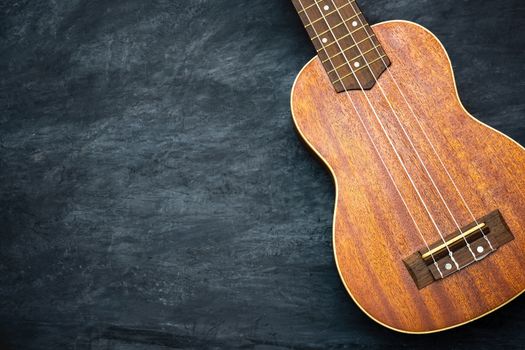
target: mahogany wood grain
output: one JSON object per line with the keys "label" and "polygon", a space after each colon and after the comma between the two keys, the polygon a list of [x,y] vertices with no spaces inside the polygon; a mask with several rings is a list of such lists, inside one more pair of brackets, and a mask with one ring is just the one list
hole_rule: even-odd
{"label": "mahogany wood grain", "polygon": [[[463,107],[458,97],[450,61],[443,47],[434,35],[419,25],[403,21],[390,21],[372,27],[393,64],[371,90],[336,93],[318,57],[309,62],[298,76],[292,92],[292,111],[295,124],[301,136],[328,166],[335,180],[337,195],[334,215],[333,240],[336,263],[342,279],[350,295],[367,314],[379,323],[398,331],[416,333],[444,330],[480,317],[503,305],[524,291],[525,282],[525,150],[514,141],[473,118]],[[364,94],[368,96],[440,230],[445,235],[471,222],[472,218],[439,160],[424,136],[424,130],[474,215],[479,218],[499,208],[515,238],[481,261],[419,290],[403,263],[403,259],[425,247],[424,238],[429,244],[441,238],[438,233],[367,101]],[[450,215],[382,94],[382,89],[386,95],[454,217]],[[421,124],[421,129],[395,84],[394,77]],[[388,168],[406,203],[406,208],[386,169]],[[383,160],[383,164],[365,130],[365,124]],[[424,237],[419,234],[409,214],[408,207]],[[362,125],[350,100],[354,103],[364,121]]]}

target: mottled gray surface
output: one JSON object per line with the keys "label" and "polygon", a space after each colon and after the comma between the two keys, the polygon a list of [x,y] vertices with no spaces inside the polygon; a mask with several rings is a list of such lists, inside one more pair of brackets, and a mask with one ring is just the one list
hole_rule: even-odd
{"label": "mottled gray surface", "polygon": [[[525,297],[477,323],[443,334],[419,337],[392,333],[369,320],[346,295],[333,262],[330,231],[334,193],[329,173],[303,148],[292,127],[288,96],[295,75],[314,52],[288,0],[155,0],[29,0],[2,2],[0,12],[0,349],[146,349],[198,348],[295,349],[301,348],[426,349],[433,347],[491,349],[497,345],[518,348],[525,343]],[[417,1],[361,0],[362,7],[372,23],[390,19],[410,19],[428,27],[442,39],[453,60],[463,101],[473,114],[525,144],[524,92],[525,8],[523,1],[435,0]]]}

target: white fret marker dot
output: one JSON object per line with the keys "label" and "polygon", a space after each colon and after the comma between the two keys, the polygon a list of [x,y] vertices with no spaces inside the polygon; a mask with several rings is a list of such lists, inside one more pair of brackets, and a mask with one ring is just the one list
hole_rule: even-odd
{"label": "white fret marker dot", "polygon": [[353,27],[355,27],[359,24],[358,23],[357,21],[353,21],[352,24]]}
{"label": "white fret marker dot", "polygon": [[360,63],[358,62],[354,62],[354,67],[358,68],[360,65]]}
{"label": "white fret marker dot", "polygon": [[331,8],[327,5],[325,5],[324,8],[325,11],[327,11]]}
{"label": "white fret marker dot", "polygon": [[322,41],[323,43],[327,43],[328,41],[328,39],[327,38],[323,38]]}
{"label": "white fret marker dot", "polygon": [[483,253],[484,249],[483,246],[478,246],[477,249],[478,254],[479,253]]}
{"label": "white fret marker dot", "polygon": [[452,264],[448,263],[445,264],[445,269],[447,270],[451,270],[452,268]]}

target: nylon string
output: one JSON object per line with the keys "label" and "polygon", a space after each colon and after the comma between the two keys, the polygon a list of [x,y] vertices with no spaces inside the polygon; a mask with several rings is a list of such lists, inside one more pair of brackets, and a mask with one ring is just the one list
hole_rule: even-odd
{"label": "nylon string", "polygon": [[[419,128],[422,132],[427,142],[431,147],[433,151],[440,163],[459,196],[462,202],[472,218],[475,224],[479,226],[479,222],[473,213],[456,184],[450,173],[439,155],[425,130],[424,130],[420,121],[399,85],[385,61],[384,58],[379,51],[377,46],[374,43],[374,48],[381,60],[388,73],[402,97],[405,103],[409,109]],[[372,36],[360,17],[358,16],[361,27],[366,31],[367,38],[371,40]],[[488,237],[485,234],[482,227],[479,230],[493,252],[494,249]],[[377,78],[372,70],[370,69],[372,75],[379,86],[378,78]],[[355,0],[351,0],[347,3],[351,6],[351,3]],[[398,123],[402,126],[399,120]],[[364,60],[364,55],[362,55]]]}
{"label": "nylon string", "polygon": [[[336,38],[335,34],[318,3],[316,5],[331,33],[334,40],[346,61],[360,88],[362,93],[381,127],[381,128],[394,152],[398,160],[410,181],[428,215],[442,240],[448,252],[451,259],[454,263],[458,271],[460,267],[455,259],[452,252],[447,244],[442,232],[430,211],[427,205],[402,159],[392,140],[373,105],[364,90],[362,85],[353,68],[345,52]],[[350,32],[351,37],[354,42],[353,37]],[[345,95],[349,96],[348,91]]]}
{"label": "nylon string", "polygon": [[[431,181],[433,186],[436,190],[441,200],[445,206],[451,218],[461,234],[464,241],[475,261],[478,261],[477,257],[472,250],[470,244],[464,236],[462,230],[435,182],[422,159],[419,153],[415,147],[412,140],[406,131],[386,94],[365,57],[359,45],[356,45],[360,56],[362,57],[364,62],[370,71],[375,82],[378,86],[382,95],[389,106],[391,110],[412,148],[415,152],[420,163],[423,167],[428,177]],[[333,0],[331,1],[349,34],[352,41],[356,42],[350,29],[344,19],[338,7]],[[387,132],[380,120],[378,119],[386,136],[390,140]],[[324,17],[324,15],[317,2],[317,6],[322,16]],[[361,19],[358,14],[359,20],[363,29],[365,28]],[[331,32],[335,42],[338,42],[332,30]],[[368,34],[368,40],[369,38],[375,48],[375,43],[371,40],[371,36]],[[353,73],[353,69],[347,59],[347,61]],[[353,74],[358,82],[359,80],[355,74]],[[459,266],[455,260],[456,266],[459,270]],[[398,157],[399,160],[402,164],[402,159]],[[393,142],[391,147],[395,148]],[[343,51],[343,54],[346,59],[346,55]],[[329,25],[328,21],[326,20],[327,25]],[[379,52],[377,48],[375,52]],[[382,58],[381,54],[378,56]],[[446,244],[443,237],[444,244]],[[341,46],[338,47],[342,50]],[[358,85],[362,88],[361,84]],[[402,167],[406,170],[405,166]],[[425,208],[426,205],[423,201]]]}
{"label": "nylon string", "polygon": [[[355,111],[365,131],[373,146],[388,174],[394,186],[415,226],[425,245],[430,253],[430,248],[421,230],[414,217],[396,183],[391,172],[385,162],[380,152],[360,114],[353,100],[349,94],[345,94]],[[301,0],[298,0],[299,4],[303,10],[307,18],[309,23],[312,23],[306,10],[305,11]],[[437,263],[433,254],[431,254],[434,264],[441,276],[444,277]],[[318,35],[314,25],[311,25],[312,28],[317,37]],[[330,27],[326,19],[323,14],[323,18],[327,24],[330,29]],[[336,74],[340,80],[339,72],[335,71]],[[324,48],[324,44],[320,40],[322,48]],[[348,60],[345,55],[345,59],[349,64]],[[332,64],[334,66],[333,62],[329,59],[328,59]],[[315,4],[319,7],[317,3]]]}

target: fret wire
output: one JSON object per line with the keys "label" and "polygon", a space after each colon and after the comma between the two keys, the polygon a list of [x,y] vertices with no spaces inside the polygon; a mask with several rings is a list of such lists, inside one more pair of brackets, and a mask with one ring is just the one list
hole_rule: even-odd
{"label": "fret wire", "polygon": [[[339,55],[342,54],[350,49],[351,49],[357,45],[362,43],[369,39],[373,42],[371,39],[373,35],[374,37],[375,35],[373,32],[369,37],[367,37],[364,39],[338,53],[333,55],[334,56],[328,56],[327,54],[328,58],[320,62],[323,63],[323,64],[329,61]],[[375,43],[374,44],[375,46]]]}
{"label": "fret wire", "polygon": [[[352,75],[353,75],[363,69],[367,68],[372,64],[378,61],[383,58],[388,57],[385,55],[383,55],[368,63],[368,66],[363,66],[360,68],[353,70],[353,72],[349,73],[344,76],[339,78],[336,80],[332,82],[334,84],[340,82],[342,83],[342,80]],[[369,68],[370,70],[372,69],[370,68]],[[357,77],[356,78],[357,80]]]}
{"label": "fret wire", "polygon": [[[350,64],[346,62],[336,67],[331,70],[326,73],[329,74],[336,70],[344,66]],[[362,53],[363,57],[368,53],[369,53],[374,50],[380,48],[380,46],[375,46],[375,44],[374,43],[374,47]],[[359,55],[355,57],[351,59],[350,58],[350,62],[355,60],[362,56],[360,55]],[[366,57],[365,60],[366,62]]]}
{"label": "fret wire", "polygon": [[[346,3],[340,7],[337,7],[336,5],[336,10],[330,12],[324,15],[326,17],[334,13],[339,12],[337,11],[349,5],[351,5],[352,2],[356,0],[351,0],[350,2]],[[305,29],[306,28],[310,26],[313,26],[313,24],[325,19],[322,17],[318,19],[313,21],[308,24],[305,25]]]}
{"label": "fret wire", "polygon": [[350,36],[359,30],[364,29],[365,29],[365,26],[362,26],[338,38],[334,38],[334,41],[328,44],[324,45],[324,47],[316,51],[319,52],[325,50],[326,53],[326,48],[349,36]]}
{"label": "fret wire", "polygon": [[314,0],[314,3],[313,4],[303,8],[297,12],[299,13],[299,14],[303,12],[304,12],[310,8],[315,6],[323,1],[324,0],[320,0],[318,1]]}
{"label": "fret wire", "polygon": [[[357,14],[347,19],[333,27],[330,27],[332,30],[338,27],[359,16],[362,13],[357,13]],[[319,39],[319,37],[331,31],[329,29],[325,31],[321,33],[320,33],[316,36],[312,37],[312,40],[317,39]],[[361,27],[359,29],[364,27],[366,24],[366,23]]]}

